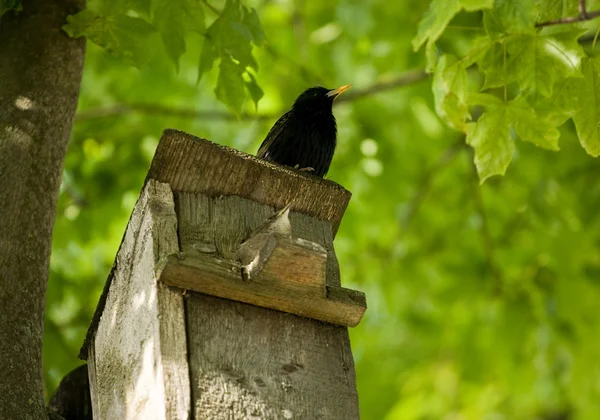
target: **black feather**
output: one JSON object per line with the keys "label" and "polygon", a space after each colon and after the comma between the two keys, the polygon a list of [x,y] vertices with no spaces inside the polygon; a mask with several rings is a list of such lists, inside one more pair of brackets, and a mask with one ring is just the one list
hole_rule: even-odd
{"label": "black feather", "polygon": [[313,87],[302,93],[296,100],[291,110],[282,116],[270,130],[258,151],[257,156],[266,160],[293,167],[306,168],[313,168],[315,175],[322,177],[328,172],[336,146],[337,130],[336,121],[332,111],[332,107],[336,94],[331,95],[332,90],[321,87]]}

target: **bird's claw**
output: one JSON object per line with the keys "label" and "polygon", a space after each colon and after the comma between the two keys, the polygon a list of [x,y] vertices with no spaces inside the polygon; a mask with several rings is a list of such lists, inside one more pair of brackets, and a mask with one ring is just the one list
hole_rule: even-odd
{"label": "bird's claw", "polygon": [[298,169],[299,171],[306,172],[314,172],[314,168],[310,167],[299,168],[299,164],[298,164],[296,165],[295,165],[294,169]]}

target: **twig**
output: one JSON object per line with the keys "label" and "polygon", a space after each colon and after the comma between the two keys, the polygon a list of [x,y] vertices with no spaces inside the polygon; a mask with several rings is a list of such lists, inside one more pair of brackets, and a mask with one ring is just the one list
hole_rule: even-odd
{"label": "twig", "polygon": [[[146,114],[168,116],[193,119],[222,120],[238,120],[237,116],[228,112],[207,110],[197,110],[186,108],[174,108],[158,104],[132,103],[134,104],[120,104],[104,107],[94,108],[76,113],[75,121],[79,122],[102,118],[123,116],[134,112]],[[344,94],[334,103],[347,102],[352,101],[381,92],[404,86],[424,80],[427,76],[424,71],[410,71],[395,78],[375,84],[370,87],[350,93]],[[286,111],[282,111],[278,113],[268,114],[252,114],[244,113],[239,117],[243,120],[271,120],[281,115]]]}
{"label": "twig", "polygon": [[555,20],[538,23],[537,22],[536,27],[542,27],[555,25],[575,23],[578,22],[588,21],[598,17],[600,17],[600,9],[592,12],[587,12],[584,5],[583,9],[583,13],[581,7],[581,1],[580,3],[580,14],[577,16],[566,17]]}
{"label": "twig", "polygon": [[[231,120],[237,120],[236,115],[223,111],[199,110],[180,108],[174,108],[158,104],[132,103],[134,104],[120,104],[112,106],[89,109],[76,114],[75,121],[78,122],[109,117],[121,116],[136,112],[138,113],[196,119]],[[252,114],[242,114],[239,119],[246,120],[263,120],[272,119],[274,115],[260,114],[256,115]]]}
{"label": "twig", "polygon": [[374,84],[373,86],[363,89],[351,91],[339,97],[336,103],[353,101],[357,99],[372,95],[377,93],[412,84],[425,80],[428,76],[424,70],[412,70],[392,79]]}

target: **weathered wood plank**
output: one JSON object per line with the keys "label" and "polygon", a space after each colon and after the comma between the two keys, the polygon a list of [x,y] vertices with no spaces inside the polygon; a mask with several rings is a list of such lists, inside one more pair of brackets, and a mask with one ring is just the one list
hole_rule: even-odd
{"label": "weathered wood plank", "polygon": [[[203,194],[196,193],[174,192],[179,225],[179,239],[181,251],[186,252],[196,252],[217,255],[224,259],[234,260],[240,243],[258,226],[274,213],[284,206],[274,208],[251,200],[233,196],[209,197]],[[296,212],[295,201],[290,214],[290,220],[294,237],[313,242],[323,247],[327,251],[326,272],[326,281],[328,285],[341,286],[339,267],[333,245],[333,236],[330,223]],[[217,225],[220,229],[219,234],[215,234]]]}
{"label": "weathered wood plank", "polygon": [[237,196],[247,198],[274,207],[281,208],[291,201],[295,201],[295,211],[322,220],[330,222],[335,235],[351,196],[350,192],[336,183],[270,163],[239,151],[175,130],[169,129],[164,131],[147,177],[163,182],[169,183],[173,191],[202,193],[207,196]]}
{"label": "weathered wood plank", "polygon": [[[292,419],[337,419],[350,420],[359,418],[354,369],[347,328],[274,310],[190,292],[186,304],[190,372],[192,385],[193,415],[195,419]],[[179,229],[180,250],[186,253],[234,261],[239,244],[256,227],[287,203],[283,203],[274,208],[242,197],[210,196],[196,193],[175,192]],[[333,236],[330,222],[319,220],[304,214],[296,213],[295,202],[290,213],[293,235],[319,244],[327,250],[326,280],[327,286],[339,286],[339,270],[333,248]],[[333,288],[327,293],[330,300],[338,299],[337,289]],[[232,278],[226,282],[231,283],[239,279],[237,271],[231,271]],[[232,262],[224,263],[231,270]]]}
{"label": "weathered wood plank", "polygon": [[146,185],[134,209],[113,268],[104,303],[99,309],[97,329],[91,333],[89,347],[90,376],[92,395],[92,404],[95,419],[188,419],[190,411],[190,391],[183,296],[163,285],[156,287],[157,274],[155,270],[160,260],[168,255],[178,251],[177,224],[172,193],[168,185],[151,180]]}
{"label": "weathered wood plank", "polygon": [[179,255],[170,257],[161,274],[160,280],[169,285],[210,295],[260,306],[344,326],[357,326],[366,309],[366,302],[363,293],[328,285],[326,294],[322,284],[318,284],[294,281],[293,278],[281,278],[282,272],[278,266],[266,265],[257,277],[249,281],[241,280],[239,263],[202,255],[189,256]]}
{"label": "weathered wood plank", "polygon": [[191,293],[186,301],[190,342],[190,358],[195,419],[227,420],[236,419],[276,420],[291,419],[353,420],[359,418],[353,361],[346,328],[237,302]]}
{"label": "weathered wood plank", "polygon": [[315,243],[298,238],[291,240],[284,238],[277,240],[277,245],[269,259],[267,261],[263,269],[266,275],[279,279],[310,285],[317,286],[322,295],[325,297],[327,252],[323,247]]}

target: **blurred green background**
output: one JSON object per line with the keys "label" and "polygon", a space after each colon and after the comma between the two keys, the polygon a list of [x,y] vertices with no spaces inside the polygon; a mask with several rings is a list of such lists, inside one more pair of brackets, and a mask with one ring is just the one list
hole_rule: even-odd
{"label": "blurred green background", "polygon": [[[480,187],[471,151],[460,134],[447,128],[434,111],[430,77],[392,89],[386,84],[401,79],[405,72],[425,68],[425,52],[414,53],[410,43],[429,4],[422,1],[366,1],[250,0],[243,3],[256,8],[267,39],[266,47],[253,49],[260,68],[256,78],[265,93],[257,108],[247,99],[245,117],[237,119],[215,98],[216,70],[211,71],[196,85],[202,36],[192,33],[176,74],[157,34],[148,38],[153,55],[142,69],[136,69],[89,42],[78,112],[66,161],[54,234],[44,340],[45,380],[50,394],[65,373],[80,363],[76,357],[163,129],[174,128],[254,154],[270,127],[304,88],[319,84],[332,88],[351,82],[352,90],[367,93],[339,103],[334,110],[339,126],[338,148],[328,177],[354,193],[335,242],[344,286],[365,291],[370,306],[361,325],[351,331],[362,419],[600,419],[600,166],[580,147],[571,121],[561,127],[560,152],[550,152],[521,141],[505,177],[493,177]],[[441,47],[459,50],[473,39],[482,19],[479,13],[461,13],[438,42]],[[547,1],[547,5],[558,9],[568,1]],[[216,17],[207,11],[207,21]]]}

